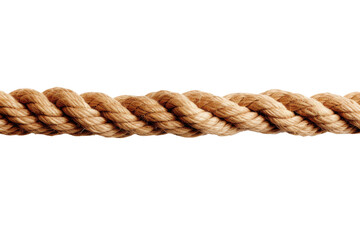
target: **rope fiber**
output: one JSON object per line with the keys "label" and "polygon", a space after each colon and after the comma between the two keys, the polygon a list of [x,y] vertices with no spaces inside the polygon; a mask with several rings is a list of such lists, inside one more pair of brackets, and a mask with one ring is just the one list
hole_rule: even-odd
{"label": "rope fiber", "polygon": [[296,135],[311,136],[327,132],[339,134],[352,134],[360,132],[360,92],[348,94],[344,97],[328,93],[318,94],[309,98],[302,95],[280,90],[271,90],[260,94],[238,93],[232,94],[222,97],[199,91],[192,91],[182,94],[166,91],[161,91],[148,94],[144,96],[121,96],[114,98],[102,93],[86,93],[79,95],[70,90],[62,88],[53,88],[41,93],[31,89],[20,89],[8,94],[0,91],[0,134],[11,135],[23,135],[31,133],[49,135],[70,134],[76,136],[92,135],[96,134],[106,137],[125,137],[135,134],[144,136],[170,133],[185,137],[194,137],[207,134],[213,134],[221,136],[231,135],[247,130],[270,134],[284,132]]}

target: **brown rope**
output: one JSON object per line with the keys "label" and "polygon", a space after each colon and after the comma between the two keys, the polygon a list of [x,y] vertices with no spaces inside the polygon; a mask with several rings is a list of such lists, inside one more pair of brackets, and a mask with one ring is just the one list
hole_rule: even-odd
{"label": "brown rope", "polygon": [[286,132],[297,135],[310,136],[326,132],[351,134],[360,132],[360,93],[352,93],[343,97],[328,93],[319,94],[309,98],[299,94],[278,90],[271,90],[261,94],[238,93],[220,97],[208,93],[197,91],[192,91],[182,94],[165,91],[161,91],[142,96],[122,96],[113,98],[101,93],[87,93],[79,95],[70,90],[61,88],[53,88],[42,93],[29,89],[20,89],[8,94],[0,91],[0,134],[13,135],[21,135],[32,133],[49,135],[68,134],[79,136],[96,134],[107,137],[125,137],[134,134],[145,136],[169,133],[185,137],[193,137],[208,134],[213,134],[221,136],[231,135],[247,130],[263,133],[273,133]]}

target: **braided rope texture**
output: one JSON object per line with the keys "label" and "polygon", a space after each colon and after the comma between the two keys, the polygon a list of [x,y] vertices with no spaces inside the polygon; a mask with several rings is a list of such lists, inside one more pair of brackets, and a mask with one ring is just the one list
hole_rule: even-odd
{"label": "braided rope texture", "polygon": [[125,137],[135,134],[144,136],[170,133],[184,137],[194,137],[207,134],[213,134],[221,136],[231,135],[247,130],[270,134],[284,132],[296,135],[311,136],[327,132],[342,134],[352,134],[360,132],[360,93],[351,93],[344,97],[328,93],[318,94],[309,98],[302,95],[280,90],[271,90],[260,94],[238,93],[232,94],[222,97],[199,91],[192,91],[182,94],[166,91],[160,91],[141,96],[121,96],[114,98],[102,93],[85,93],[80,95],[68,89],[60,88],[53,88],[41,93],[31,89],[20,89],[8,94],[0,91],[0,134],[11,135],[23,135],[31,133],[50,135],[68,134],[76,136],[93,135],[100,135],[106,137]]}

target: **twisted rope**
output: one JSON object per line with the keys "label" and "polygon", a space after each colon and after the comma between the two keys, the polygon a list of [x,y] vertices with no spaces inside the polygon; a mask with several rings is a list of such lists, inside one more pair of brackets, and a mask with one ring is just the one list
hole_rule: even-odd
{"label": "twisted rope", "polygon": [[125,137],[134,134],[145,136],[169,133],[185,137],[193,137],[208,134],[213,134],[221,136],[231,135],[247,130],[263,133],[273,133],[286,132],[297,135],[310,136],[328,132],[340,134],[351,134],[360,132],[360,93],[351,93],[344,97],[328,93],[319,94],[309,98],[299,94],[278,90],[272,90],[259,94],[238,93],[220,97],[208,93],[197,91],[192,91],[182,94],[165,91],[154,92],[144,96],[121,96],[112,98],[102,93],[86,93],[79,95],[70,90],[61,88],[52,88],[42,93],[29,89],[20,89],[8,94],[0,91],[0,134],[11,135],[22,135],[30,133],[50,135],[67,134],[78,136],[98,134],[107,137]]}

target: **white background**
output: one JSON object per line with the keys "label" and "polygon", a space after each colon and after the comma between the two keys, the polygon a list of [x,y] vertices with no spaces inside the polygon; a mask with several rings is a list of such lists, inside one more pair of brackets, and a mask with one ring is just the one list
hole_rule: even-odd
{"label": "white background", "polygon": [[[0,137],[0,239],[260,239],[360,239],[360,181],[359,136],[326,134],[315,137],[300,137],[287,134],[269,135],[246,132],[230,137],[207,136],[191,139],[182,138],[171,135],[152,137],[133,136],[125,139],[108,139],[101,137],[42,136]],[[197,89],[222,96],[234,92],[258,93],[275,88],[301,93],[308,96],[322,92],[331,92],[341,95],[360,90],[360,6],[358,1],[123,1],[5,1],[0,1],[0,88],[7,93],[19,88],[33,88],[40,91],[57,86],[69,88],[77,92],[98,91],[114,96],[123,95],[142,95],[163,89],[179,92]]]}

